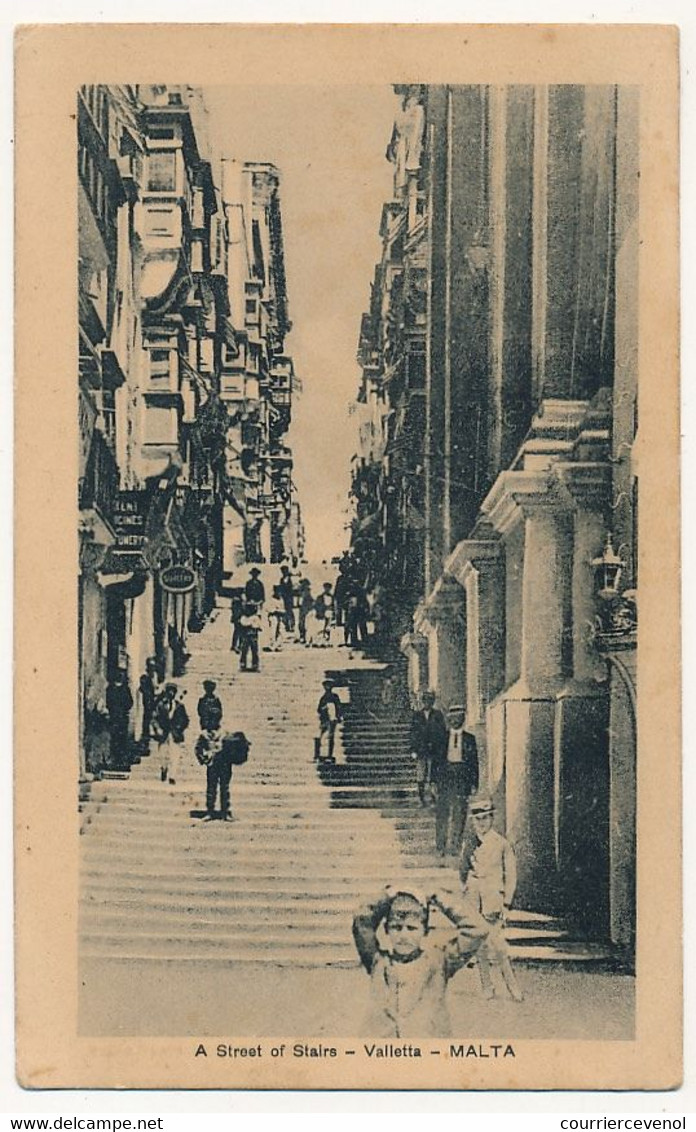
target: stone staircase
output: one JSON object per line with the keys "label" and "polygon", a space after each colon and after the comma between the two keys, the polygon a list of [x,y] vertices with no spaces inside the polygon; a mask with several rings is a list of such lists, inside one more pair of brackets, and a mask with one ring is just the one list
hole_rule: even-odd
{"label": "stone staircase", "polygon": [[[289,644],[279,653],[262,653],[262,672],[239,674],[236,656],[229,651],[229,620],[224,608],[194,641],[195,653],[180,684],[188,688],[189,714],[193,717],[202,679],[215,678],[223,704],[225,729],[245,731],[253,743],[248,764],[234,771],[232,789],[233,823],[204,823],[205,775],[190,752],[174,786],[161,782],[155,753],[145,759],[126,777],[97,783],[82,808],[80,946],[83,957],[135,961],[189,961],[193,963],[267,963],[297,967],[344,966],[357,963],[350,930],[353,910],[387,884],[407,875],[411,883],[427,888],[458,888],[455,868],[442,868],[434,855],[434,812],[418,805],[408,741],[408,714],[401,699],[385,704],[382,699],[384,664],[340,648],[308,649]],[[516,913],[508,934],[517,956],[528,961],[597,962],[607,957],[570,938],[560,923],[531,913]],[[316,704],[326,672],[337,682],[346,705],[334,765],[313,761],[313,739],[317,729]],[[197,724],[192,721],[188,747],[193,748]]]}

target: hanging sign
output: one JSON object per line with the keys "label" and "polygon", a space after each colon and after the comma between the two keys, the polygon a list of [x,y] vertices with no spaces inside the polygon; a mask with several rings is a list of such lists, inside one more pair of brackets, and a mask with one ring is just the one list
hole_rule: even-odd
{"label": "hanging sign", "polygon": [[145,533],[147,512],[149,505],[149,494],[142,490],[123,490],[118,492],[114,502],[112,523],[116,536],[116,548],[120,551],[142,551],[145,543]]}
{"label": "hanging sign", "polygon": [[197,580],[195,571],[191,568],[185,565],[170,565],[161,570],[159,577],[160,583],[163,589],[168,592],[178,594],[189,592],[194,589]]}

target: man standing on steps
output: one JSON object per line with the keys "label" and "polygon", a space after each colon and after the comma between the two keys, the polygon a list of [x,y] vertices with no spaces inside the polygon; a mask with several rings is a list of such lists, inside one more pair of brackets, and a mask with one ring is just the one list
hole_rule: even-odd
{"label": "man standing on steps", "polygon": [[220,819],[226,822],[234,821],[230,806],[230,784],[234,765],[243,765],[247,759],[251,743],[242,732],[224,735],[219,731],[203,731],[196,744],[195,753],[198,762],[206,767],[206,814],[204,821],[211,821],[216,819],[216,799],[219,788],[220,804]]}
{"label": "man standing on steps", "polygon": [[126,673],[119,669],[108,686],[106,693],[106,703],[110,725],[110,766],[114,769],[126,769],[130,766],[129,751],[129,716],[133,706],[133,699],[126,678]]}
{"label": "man standing on steps", "polygon": [[449,707],[447,744],[444,758],[432,764],[432,776],[437,788],[436,819],[436,847],[439,857],[444,858],[447,853],[459,854],[467,817],[469,797],[477,791],[479,778],[477,744],[474,736],[464,729],[465,710],[462,705],[456,704]]}
{"label": "man standing on steps", "polygon": [[318,703],[317,710],[319,718],[320,731],[316,744],[315,759],[322,760],[321,745],[323,736],[327,734],[327,743],[328,747],[326,759],[332,763],[334,760],[335,733],[342,716],[342,705],[340,699],[334,690],[333,681],[327,679],[323,681],[324,691]]}
{"label": "man standing on steps", "polygon": [[283,565],[281,568],[281,576],[278,584],[276,588],[279,597],[282,603],[285,629],[287,633],[293,632],[295,627],[294,610],[294,583],[291,575],[289,566]]}
{"label": "man standing on steps", "polygon": [[201,731],[218,730],[221,726],[223,713],[221,701],[216,694],[216,682],[212,680],[203,680],[204,695],[198,701],[197,710]]}
{"label": "man standing on steps", "polygon": [[155,658],[151,657],[146,660],[145,673],[140,677],[139,688],[142,704],[141,746],[143,753],[149,753],[152,719],[159,688],[159,682]]}
{"label": "man standing on steps", "polygon": [[433,780],[433,764],[440,765],[446,757],[448,735],[446,722],[443,713],[435,707],[435,692],[425,691],[422,697],[423,709],[413,713],[411,723],[411,748],[412,756],[416,761],[416,779],[421,805],[426,806],[430,787]]}
{"label": "man standing on steps", "polygon": [[170,732],[168,780],[169,784],[174,785],[178,776],[185,747],[185,736],[190,722],[185,703],[187,692],[182,689],[178,693],[172,707],[170,728]]}
{"label": "man standing on steps", "polygon": [[[240,622],[242,633],[242,639],[240,659],[240,671],[259,672],[259,638],[262,626],[262,620],[257,606],[250,602],[245,606]],[[247,663],[251,655],[251,666]]]}
{"label": "man standing on steps", "polygon": [[250,570],[250,576],[246,584],[244,593],[246,604],[251,603],[260,609],[265,602],[266,597],[264,584],[260,579],[260,571],[256,566]]}
{"label": "man standing on steps", "polygon": [[171,728],[175,699],[177,692],[177,685],[173,683],[168,683],[157,700],[153,714],[152,729],[153,736],[158,744],[158,755],[161,781],[166,782],[170,773],[171,751]]}

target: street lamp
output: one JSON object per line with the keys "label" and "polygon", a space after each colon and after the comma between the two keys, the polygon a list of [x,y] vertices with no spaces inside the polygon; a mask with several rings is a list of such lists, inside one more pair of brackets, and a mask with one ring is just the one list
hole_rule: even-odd
{"label": "street lamp", "polygon": [[595,589],[598,597],[605,601],[611,601],[619,596],[619,586],[623,570],[626,564],[624,560],[614,551],[611,533],[607,532],[605,544],[601,556],[595,558],[590,562],[595,572]]}

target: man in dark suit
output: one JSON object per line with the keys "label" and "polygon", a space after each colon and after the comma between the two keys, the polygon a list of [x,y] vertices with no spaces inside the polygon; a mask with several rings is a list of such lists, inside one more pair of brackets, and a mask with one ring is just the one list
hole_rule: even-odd
{"label": "man in dark suit", "polygon": [[422,698],[423,706],[422,710],[414,712],[411,721],[411,747],[412,755],[416,760],[416,774],[419,797],[422,805],[426,806],[428,786],[435,780],[437,771],[433,775],[433,767],[437,768],[446,757],[447,743],[447,726],[443,713],[435,708],[435,694],[429,691],[424,693]]}
{"label": "man in dark suit", "polygon": [[293,632],[295,627],[294,612],[294,582],[288,566],[284,564],[281,568],[281,576],[278,584],[276,588],[278,595],[282,601],[284,612],[284,625],[287,632],[289,633]]}
{"label": "man in dark suit", "polygon": [[468,812],[469,798],[478,791],[479,776],[477,744],[474,735],[464,730],[465,710],[463,705],[451,705],[448,712],[448,730],[444,756],[437,767],[433,766],[433,779],[437,788],[436,823],[436,846],[439,856],[444,858],[447,852],[459,854]]}
{"label": "man in dark suit", "polygon": [[245,597],[247,604],[251,603],[260,608],[265,602],[265,588],[260,578],[261,571],[256,566],[250,570],[250,576],[245,587]]}

